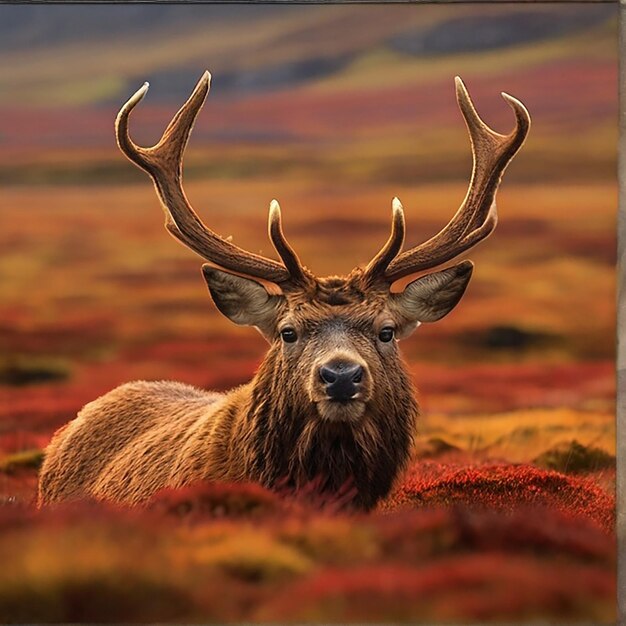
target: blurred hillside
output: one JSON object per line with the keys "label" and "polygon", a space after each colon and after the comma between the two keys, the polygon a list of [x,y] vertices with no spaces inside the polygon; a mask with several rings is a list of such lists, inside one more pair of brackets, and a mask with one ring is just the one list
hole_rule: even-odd
{"label": "blurred hillside", "polygon": [[506,130],[511,114],[498,95],[502,89],[522,98],[533,114],[534,128],[524,156],[508,176],[517,181],[562,180],[571,175],[582,181],[614,177],[616,94],[616,8],[611,5],[548,5],[500,6],[208,5],[178,5],[0,6],[0,114],[4,120],[0,137],[0,182],[7,184],[133,181],[142,180],[116,153],[111,125],[120,104],[147,79],[152,86],[134,131],[140,141],[154,141],[174,108],[184,100],[200,74],[208,67],[215,77],[206,113],[199,119],[191,147],[208,146],[201,159],[189,158],[188,176],[240,177],[307,173],[323,179],[330,176],[352,182],[414,182],[466,178],[468,152],[454,98],[452,77],[462,75],[488,121]]}
{"label": "blurred hillside", "polygon": [[[20,62],[19,78],[15,75],[16,66],[2,68],[2,103],[21,102],[25,96],[38,105],[115,102],[137,83],[147,79],[168,85],[154,90],[153,98],[176,102],[188,92],[188,86],[208,63],[219,78],[220,96],[273,90],[333,77],[374,51],[409,57],[427,59],[460,54],[481,54],[579,36],[600,29],[617,16],[614,7],[605,5],[579,6],[484,7],[456,6],[453,15],[448,7],[380,6],[327,6],[219,5],[135,5],[45,6],[3,5],[0,27],[0,49],[7,58]],[[105,78],[117,69],[114,82]],[[53,59],[57,72],[50,72]],[[49,65],[40,56],[45,52]],[[79,45],[80,55],[73,55]]]}

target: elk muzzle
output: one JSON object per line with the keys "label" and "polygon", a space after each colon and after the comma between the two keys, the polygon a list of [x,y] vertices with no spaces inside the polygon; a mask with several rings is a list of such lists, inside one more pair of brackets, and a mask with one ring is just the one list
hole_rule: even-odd
{"label": "elk muzzle", "polygon": [[357,354],[341,352],[328,355],[314,363],[311,373],[309,392],[312,401],[316,404],[319,415],[322,419],[329,421],[341,421],[356,422],[365,414],[366,405],[371,397],[373,383],[368,365]]}
{"label": "elk muzzle", "polygon": [[319,374],[328,398],[332,401],[348,401],[356,398],[361,388],[364,374],[364,367],[360,364],[355,362],[344,360],[333,360],[321,366],[319,370]]}

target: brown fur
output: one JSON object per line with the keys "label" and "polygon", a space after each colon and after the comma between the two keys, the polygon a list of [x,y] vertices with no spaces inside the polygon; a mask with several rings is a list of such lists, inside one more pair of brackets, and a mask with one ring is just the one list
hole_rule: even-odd
{"label": "brown fur", "polygon": [[[197,480],[256,481],[268,487],[300,487],[316,481],[319,490],[334,493],[347,485],[353,488],[355,506],[368,509],[387,493],[397,475],[406,464],[418,412],[411,381],[401,361],[395,341],[380,346],[375,342],[378,318],[390,316],[385,293],[364,294],[353,276],[348,279],[320,279],[315,293],[296,292],[285,296],[279,319],[289,316],[293,324],[307,329],[307,340],[292,350],[275,337],[267,355],[252,382],[223,395],[172,382],[136,382],[125,384],[83,407],[77,418],[56,433],[46,451],[40,479],[39,502],[45,504],[86,496],[136,504],[144,501],[160,488],[181,486]],[[311,401],[312,362],[345,348],[362,356],[369,369],[369,398],[362,415],[351,418],[349,406],[340,419],[324,419]]]}

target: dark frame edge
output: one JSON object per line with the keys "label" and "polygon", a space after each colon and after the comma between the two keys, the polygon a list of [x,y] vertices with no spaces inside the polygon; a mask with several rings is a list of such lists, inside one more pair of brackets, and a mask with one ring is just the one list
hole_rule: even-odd
{"label": "dark frame edge", "polygon": [[618,58],[619,70],[618,74],[619,110],[618,177],[617,254],[617,329],[616,344],[617,348],[616,371],[617,375],[616,418],[616,470],[616,524],[618,547],[618,581],[617,588],[618,624],[626,624],[626,441],[626,264],[626,61],[623,56],[626,50],[626,0],[619,0],[619,51]]}

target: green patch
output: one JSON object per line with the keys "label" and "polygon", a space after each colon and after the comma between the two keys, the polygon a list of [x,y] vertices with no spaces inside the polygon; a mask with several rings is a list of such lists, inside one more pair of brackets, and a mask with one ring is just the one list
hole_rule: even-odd
{"label": "green patch", "polygon": [[52,382],[58,382],[66,380],[70,377],[70,369],[67,363],[57,358],[34,357],[18,356],[9,356],[0,360],[0,384],[15,386],[22,386]]}
{"label": "green patch", "polygon": [[559,444],[546,451],[534,459],[533,463],[541,467],[567,473],[582,473],[615,467],[615,457],[602,449],[591,446],[584,446],[575,440]]}
{"label": "green patch", "polygon": [[44,454],[43,450],[37,449],[32,449],[14,453],[0,458],[0,473],[11,474],[15,473],[21,470],[38,470],[43,462]]}

